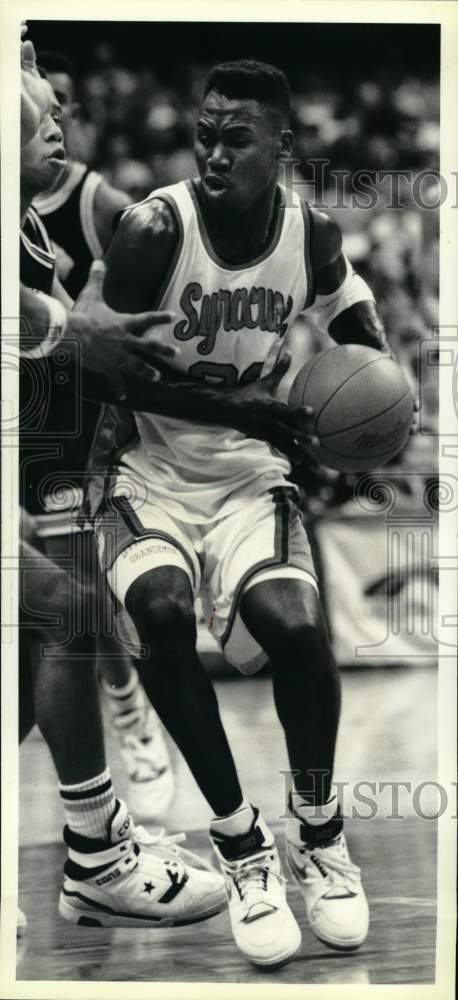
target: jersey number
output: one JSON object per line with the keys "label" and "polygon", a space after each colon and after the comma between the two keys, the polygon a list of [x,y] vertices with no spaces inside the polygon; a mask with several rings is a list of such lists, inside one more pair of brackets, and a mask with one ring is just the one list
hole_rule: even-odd
{"label": "jersey number", "polygon": [[203,361],[199,361],[189,368],[189,374],[191,377],[203,380],[207,379],[216,380],[224,386],[233,387],[237,385],[247,385],[259,378],[263,368],[263,362],[256,362],[251,364],[242,374],[239,379],[239,373],[237,368],[231,364],[227,364]]}

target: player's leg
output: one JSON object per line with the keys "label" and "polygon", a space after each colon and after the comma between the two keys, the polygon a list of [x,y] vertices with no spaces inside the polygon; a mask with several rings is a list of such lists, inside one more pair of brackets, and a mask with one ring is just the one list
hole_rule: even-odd
{"label": "player's leg", "polygon": [[196,623],[191,585],[187,571],[176,566],[163,566],[150,570],[133,582],[126,594],[126,609],[134,622],[140,638],[149,651],[149,661],[140,660],[144,686],[164,725],[181,751],[196,781],[209,804],[218,815],[229,813],[238,808],[242,801],[242,795],[234,763],[221,720],[216,694],[196,652]]}
{"label": "player's leg", "polygon": [[145,501],[133,508],[126,497],[115,496],[106,511],[97,518],[95,526],[101,566],[117,607],[117,634],[124,639],[128,648],[142,654],[138,662],[145,689],[162,722],[183,754],[205,798],[219,815],[240,807],[242,796],[234,764],[220,717],[216,695],[196,652],[196,622],[194,610],[194,596],[199,587],[200,571],[192,528],[174,519],[157,503]]}
{"label": "player's leg", "polygon": [[290,800],[291,817],[287,822],[287,856],[291,874],[303,893],[311,928],[323,942],[338,949],[351,950],[362,944],[368,932],[369,912],[358,868],[350,860],[337,799],[332,794],[331,782],[340,705],[340,687],[337,669],[330,647],[317,594],[312,584],[296,579],[271,579],[255,584],[241,600],[241,614],[245,624],[269,656],[272,669],[275,702],[285,735],[295,787]]}
{"label": "player's leg", "polygon": [[20,628],[19,633],[19,657],[18,690],[19,728],[19,743],[22,743],[36,723],[33,693],[33,685],[30,661],[30,648],[27,634],[25,628]]}
{"label": "player's leg", "polygon": [[[224,906],[224,896],[221,881],[214,873],[195,869],[182,862],[181,849],[166,845],[166,851],[142,831],[139,839],[125,805],[115,798],[109,771],[106,767],[93,643],[83,629],[81,636],[75,634],[74,621],[89,621],[85,603],[91,596],[49,560],[30,546],[23,546],[21,604],[28,626],[38,613],[49,618],[39,624],[31,652],[36,719],[50,749],[59,778],[59,786],[67,821],[64,836],[68,849],[68,858],[64,870],[64,883],[59,903],[59,911],[63,917],[76,923],[111,926],[159,926],[163,923],[183,923],[213,915]],[[145,881],[153,887],[147,898],[143,895]],[[166,862],[174,853],[177,869]]]}
{"label": "player's leg", "polygon": [[[250,673],[263,660],[271,663],[277,710],[284,729],[292,772],[296,770],[291,817],[287,825],[289,860],[297,856],[297,881],[304,893],[312,927],[331,944],[332,932],[330,928],[337,904],[337,922],[342,920],[342,904],[350,900],[350,911],[344,907],[343,925],[334,930],[334,945],[340,935],[341,947],[350,947],[350,941],[360,943],[367,930],[367,906],[360,882],[348,857],[336,800],[329,797],[340,705],[339,679],[320,610],[312,558],[293,489],[276,488],[248,502],[242,510],[223,520],[207,538],[205,556],[214,610],[213,631],[222,644],[226,658],[244,673]],[[312,856],[309,847],[313,843],[319,851],[325,841],[327,861],[335,864],[326,878],[311,861],[304,879],[304,862]],[[332,872],[344,870],[345,889],[337,885],[338,902],[327,900],[324,919],[314,904],[335,883]],[[311,769],[318,771],[325,781],[314,781]],[[357,893],[349,889],[348,880],[357,885]]]}
{"label": "player's leg", "polygon": [[310,581],[282,578],[262,581],[250,588],[241,601],[240,614],[246,626],[267,654],[272,667],[274,696],[277,712],[284,729],[295,789],[317,806],[330,799],[336,741],[340,710],[340,677],[330,645],[316,589]]}
{"label": "player's leg", "polygon": [[30,667],[32,674],[35,718],[51,752],[60,781],[63,785],[83,782],[106,770],[106,764],[100,710],[94,663],[94,643],[86,633],[75,634],[74,621],[88,621],[87,604],[91,597],[86,590],[71,580],[66,573],[28,543],[21,543],[21,621],[27,630]]}
{"label": "player's leg", "polygon": [[243,799],[232,756],[222,724],[214,690],[196,654],[196,625],[190,579],[183,569],[167,566],[144,573],[128,588],[125,604],[142,641],[150,649],[151,663],[142,669],[144,685],[164,724],[174,739],[215,815],[211,823],[211,834],[227,882],[234,885],[230,900],[230,914],[235,940],[246,957],[255,964],[265,966],[285,961],[297,952],[301,942],[300,930],[286,902],[280,863],[271,833],[258,811]]}
{"label": "player's leg", "polygon": [[129,782],[127,796],[130,809],[137,820],[158,820],[165,816],[173,800],[175,785],[172,767],[160,720],[146,694],[140,679],[137,666],[113,633],[107,628],[97,636],[97,663],[99,679],[114,731],[117,737],[121,756]]}

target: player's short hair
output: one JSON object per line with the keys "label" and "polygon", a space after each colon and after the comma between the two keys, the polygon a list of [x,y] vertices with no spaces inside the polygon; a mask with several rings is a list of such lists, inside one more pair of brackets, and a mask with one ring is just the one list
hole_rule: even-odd
{"label": "player's short hair", "polygon": [[40,65],[48,73],[63,73],[67,75],[74,81],[75,73],[73,63],[65,54],[48,51],[43,52],[39,52],[38,58]]}
{"label": "player's short hair", "polygon": [[212,89],[230,99],[252,99],[276,111],[284,124],[289,124],[291,96],[288,81],[285,74],[278,68],[270,64],[254,60],[243,59],[219,64],[212,68],[205,86],[204,98]]}

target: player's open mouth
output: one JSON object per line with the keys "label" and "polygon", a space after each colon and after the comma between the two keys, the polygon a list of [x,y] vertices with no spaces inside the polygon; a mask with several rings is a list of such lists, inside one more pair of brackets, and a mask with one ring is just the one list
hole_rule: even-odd
{"label": "player's open mouth", "polygon": [[218,192],[226,190],[228,187],[227,181],[218,175],[210,174],[205,177],[204,181],[205,185],[209,191],[214,192]]}
{"label": "player's open mouth", "polygon": [[48,158],[52,160],[58,160],[61,162],[65,162],[66,158],[66,153],[62,147],[57,147],[53,152]]}

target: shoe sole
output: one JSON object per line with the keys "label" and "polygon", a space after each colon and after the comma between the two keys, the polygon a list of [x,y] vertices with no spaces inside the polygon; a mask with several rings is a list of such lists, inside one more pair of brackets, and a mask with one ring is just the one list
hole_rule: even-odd
{"label": "shoe sole", "polygon": [[225,909],[225,902],[214,904],[203,912],[191,916],[180,918],[160,917],[119,913],[106,907],[102,910],[95,901],[93,907],[77,908],[69,902],[61,892],[58,905],[58,912],[62,918],[79,926],[104,927],[139,927],[160,928],[178,926],[184,926],[204,921],[217,915]]}
{"label": "shoe sole", "polygon": [[255,958],[240,948],[241,952],[248,961],[254,966],[264,968],[276,967],[285,964],[295,956],[300,950],[302,943],[302,935],[299,926],[296,924],[296,941],[281,953],[274,956]]}
{"label": "shoe sole", "polygon": [[302,938],[298,944],[292,951],[291,949],[281,955],[274,958],[269,958],[268,960],[258,959],[251,957],[242,952],[252,965],[258,968],[266,968],[279,967],[285,964],[297,955],[300,950],[302,942]]}
{"label": "shoe sole", "polygon": [[366,940],[367,934],[361,939],[357,939],[356,942],[349,942],[346,944],[339,942],[332,941],[324,938],[309,924],[311,930],[322,943],[332,950],[347,952],[351,952],[357,950],[364,942]]}

